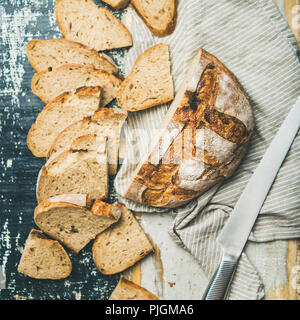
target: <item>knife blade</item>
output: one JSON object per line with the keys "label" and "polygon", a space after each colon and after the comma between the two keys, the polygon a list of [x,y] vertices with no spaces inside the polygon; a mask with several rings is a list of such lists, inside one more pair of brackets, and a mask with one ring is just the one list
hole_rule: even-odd
{"label": "knife blade", "polygon": [[300,123],[300,95],[279,129],[242,193],[223,229],[217,239],[222,249],[223,255],[220,265],[209,286],[204,296],[204,300],[221,300],[226,297],[237,263],[258,215],[281,166],[299,129]]}

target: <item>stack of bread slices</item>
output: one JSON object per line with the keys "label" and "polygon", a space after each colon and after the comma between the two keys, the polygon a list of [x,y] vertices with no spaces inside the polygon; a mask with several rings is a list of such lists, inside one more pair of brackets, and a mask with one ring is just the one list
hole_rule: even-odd
{"label": "stack of bread slices", "polygon": [[[126,111],[138,111],[165,103],[173,99],[173,83],[171,75],[168,46],[162,43],[149,49],[139,57],[129,76],[124,80],[112,59],[100,51],[132,46],[132,38],[126,27],[106,8],[97,6],[93,0],[57,0],[55,6],[55,15],[64,38],[44,40],[35,39],[28,43],[26,51],[30,63],[36,73],[32,79],[31,87],[34,94],[46,104],[37,117],[28,134],[27,141],[28,146],[34,156],[47,159],[38,176],[36,194],[38,203],[34,213],[34,222],[40,230],[32,229],[28,237],[18,268],[19,272],[30,277],[40,279],[60,279],[68,277],[72,270],[72,264],[64,246],[78,254],[90,241],[95,240],[92,248],[94,261],[100,272],[108,275],[122,272],[153,251],[153,246],[136,219],[133,213],[120,203],[108,204],[109,186],[109,177],[116,175],[118,169],[119,149],[121,129],[128,115]],[[158,299],[154,295],[122,278],[111,299]],[[129,0],[106,0],[108,4],[117,9],[127,7]],[[111,101],[116,98],[121,108],[107,106]],[[162,12],[169,12],[170,19],[170,8],[166,7]],[[137,2],[133,0],[133,5],[139,10]]]}

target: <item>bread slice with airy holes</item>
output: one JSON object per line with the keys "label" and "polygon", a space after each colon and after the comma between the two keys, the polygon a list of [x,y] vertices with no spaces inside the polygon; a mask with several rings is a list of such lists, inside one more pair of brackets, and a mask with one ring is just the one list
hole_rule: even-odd
{"label": "bread slice with airy holes", "polygon": [[117,93],[117,101],[122,108],[131,111],[136,111],[145,109],[166,103],[174,99],[174,90],[172,77],[170,71],[170,61],[168,45],[164,44],[158,44],[148,49],[141,55],[137,59],[129,75],[122,83]]}
{"label": "bread slice with airy holes", "polygon": [[61,279],[68,277],[72,270],[72,265],[67,253],[58,241],[49,239],[39,230],[32,229],[26,241],[25,247],[20,261],[18,267],[18,272],[30,277],[38,279],[50,279],[54,280]]}
{"label": "bread slice with airy holes", "polygon": [[155,295],[144,288],[128,280],[123,277],[121,277],[119,282],[110,297],[109,300],[159,300],[159,298]]}
{"label": "bread slice with airy holes", "polygon": [[103,0],[103,2],[107,3],[109,5],[113,8],[118,10],[123,9],[128,6],[128,5],[130,1],[131,0]]}
{"label": "bread slice with airy holes", "polygon": [[50,199],[42,202],[36,207],[34,215],[34,220],[37,226],[45,233],[57,240],[58,240],[76,253],[83,249],[89,242],[106,229],[113,224],[117,222],[121,215],[121,212],[118,206],[109,204],[98,200],[95,201],[92,207],[84,206],[79,206],[75,204],[64,202],[56,202]]}
{"label": "bread slice with airy holes", "polygon": [[95,135],[103,135],[108,137],[108,145],[107,143],[108,150],[109,172],[110,175],[115,175],[117,171],[120,138],[120,134],[123,124],[127,117],[127,112],[121,109],[116,108],[110,109],[106,108],[102,108],[92,116],[73,123],[65,129],[57,136],[50,149],[48,156],[49,159],[54,154],[69,147],[74,139],[80,136],[90,134]]}
{"label": "bread slice with airy holes", "polygon": [[104,274],[115,274],[123,271],[134,265],[137,262],[153,251],[152,245],[141,227],[130,210],[127,209],[124,205],[118,204],[122,214],[117,224],[98,235],[93,245],[93,258],[96,265],[100,272]]}
{"label": "bread slice with airy holes", "polygon": [[128,30],[110,11],[103,7],[98,7],[93,0],[56,0],[55,11],[57,22],[64,37],[67,39],[81,43],[92,49],[99,51],[108,50],[118,48],[127,47],[132,45],[132,37]]}
{"label": "bread slice with airy holes", "polygon": [[47,40],[35,39],[28,42],[26,49],[27,56],[30,63],[35,72],[51,71],[63,65],[70,64],[74,64],[86,66],[105,71],[109,73],[116,74],[118,73],[118,68],[110,57],[103,53],[99,53],[95,50],[89,49],[85,46],[79,43],[65,39],[49,39]]}
{"label": "bread slice with airy holes", "polygon": [[86,194],[93,199],[105,199],[108,195],[108,163],[106,147],[106,141],[107,137],[87,135],[76,140],[73,144],[70,149],[58,153],[51,158],[42,168],[38,176],[37,189],[37,200],[39,203],[54,196],[65,194]]}
{"label": "bread slice with airy holes", "polygon": [[106,105],[116,97],[116,93],[121,84],[122,80],[111,74],[102,70],[96,70],[90,67],[75,65],[64,65],[54,70],[36,73],[32,79],[31,86],[33,93],[39,97],[44,103],[48,103],[60,95],[65,92],[75,92],[77,89],[82,87],[99,86],[103,89],[102,96],[102,106]]}
{"label": "bread slice with airy holes", "polygon": [[178,0],[131,0],[132,4],[140,16],[153,34],[159,37],[163,37],[172,34],[175,29],[177,20],[177,4]]}
{"label": "bread slice with airy holes", "polygon": [[100,108],[101,94],[101,87],[84,87],[77,89],[75,93],[69,92],[64,93],[47,104],[37,117],[35,122],[32,126],[27,136],[27,145],[35,157],[46,157],[55,139],[59,134],[63,130],[72,123],[80,120],[86,117],[91,116]]}

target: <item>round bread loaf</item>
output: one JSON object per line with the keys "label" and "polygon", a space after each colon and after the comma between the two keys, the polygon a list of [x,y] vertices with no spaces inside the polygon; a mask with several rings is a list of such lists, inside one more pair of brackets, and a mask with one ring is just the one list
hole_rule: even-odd
{"label": "round bread loaf", "polygon": [[160,134],[153,139],[150,152],[144,156],[133,175],[131,182],[124,196],[129,199],[149,206],[170,208],[180,206],[197,197],[217,183],[231,176],[245,154],[254,126],[253,112],[248,97],[237,79],[229,69],[215,57],[203,50],[201,48],[192,61],[185,78],[159,129]]}

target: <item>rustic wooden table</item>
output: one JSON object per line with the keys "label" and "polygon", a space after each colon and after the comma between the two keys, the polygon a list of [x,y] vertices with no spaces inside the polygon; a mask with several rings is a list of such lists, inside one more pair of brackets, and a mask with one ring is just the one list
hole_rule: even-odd
{"label": "rustic wooden table", "polygon": [[[57,25],[54,13],[54,6],[55,0],[2,0],[0,4],[0,137],[0,201],[1,205],[0,216],[0,299],[55,299],[59,300],[84,299],[108,299],[119,279],[119,275],[107,276],[101,275],[93,262],[91,251],[92,242],[77,255],[68,250],[73,266],[73,270],[71,276],[64,280],[55,281],[30,279],[18,273],[17,268],[26,239],[31,229],[35,227],[33,216],[34,209],[36,205],[35,186],[38,173],[45,160],[34,157],[28,149],[26,143],[26,136],[36,117],[45,105],[31,91],[30,85],[34,72],[31,67],[26,56],[26,43],[33,38],[49,39],[62,37]],[[118,63],[128,50],[124,49],[108,53]],[[111,202],[115,200],[112,194],[109,200]],[[100,4],[104,5],[100,0],[96,0]],[[114,12],[119,16],[123,13]],[[122,62],[120,66],[122,70]]]}
{"label": "rustic wooden table", "polygon": [[[68,279],[53,282],[30,279],[17,273],[17,267],[25,241],[30,230],[34,226],[33,211],[36,204],[35,195],[35,182],[38,172],[45,160],[33,157],[26,145],[26,136],[29,129],[43,105],[39,99],[32,94],[30,87],[33,71],[27,60],[25,52],[26,43],[33,38],[51,38],[60,36],[53,12],[54,0],[21,0],[5,0],[0,3],[0,131],[0,171],[1,208],[0,217],[0,299],[107,299],[118,281],[119,276],[104,276],[99,273],[92,260],[90,244],[78,255],[69,252],[73,265],[72,275]],[[156,253],[125,273],[126,276],[157,294],[163,299],[200,299],[206,287],[207,279],[193,257],[170,239],[167,230],[172,221],[172,217],[165,215],[145,215],[136,215],[155,243]],[[267,299],[297,299],[296,285],[299,281],[298,271],[300,263],[300,243],[296,241],[277,241],[270,243],[258,244],[250,243],[245,250],[259,271],[265,285]],[[293,0],[279,1],[278,5],[288,20],[296,38],[300,41],[299,29],[297,23],[300,13],[299,1]],[[122,70],[122,58],[126,53],[126,49],[109,53]],[[112,195],[110,201],[115,200]],[[100,4],[100,0],[95,1]]]}
{"label": "rustic wooden table", "polygon": [[[177,246],[170,238],[165,227],[170,225],[172,221],[171,217],[160,215],[161,216],[147,215],[140,215],[140,220],[144,228],[151,236],[156,245],[156,254],[137,265],[131,270],[126,272],[126,276],[130,278],[135,282],[144,286],[164,299],[197,299],[201,298],[206,288],[208,281],[195,260],[185,251]],[[266,299],[272,300],[277,299],[295,300],[300,298],[300,241],[275,241],[273,242],[260,244],[256,243],[249,243],[246,248],[246,252],[258,270],[261,276],[265,286]],[[281,11],[287,20],[300,46],[300,0],[275,0]]]}
{"label": "rustic wooden table", "polygon": [[[300,240],[298,241],[288,241],[287,248],[286,268],[287,274],[287,280],[286,284],[280,285],[276,285],[267,293],[267,298],[272,299],[285,299],[300,300]],[[289,25],[294,34],[300,48],[300,0],[275,0],[285,18],[286,18]]]}

